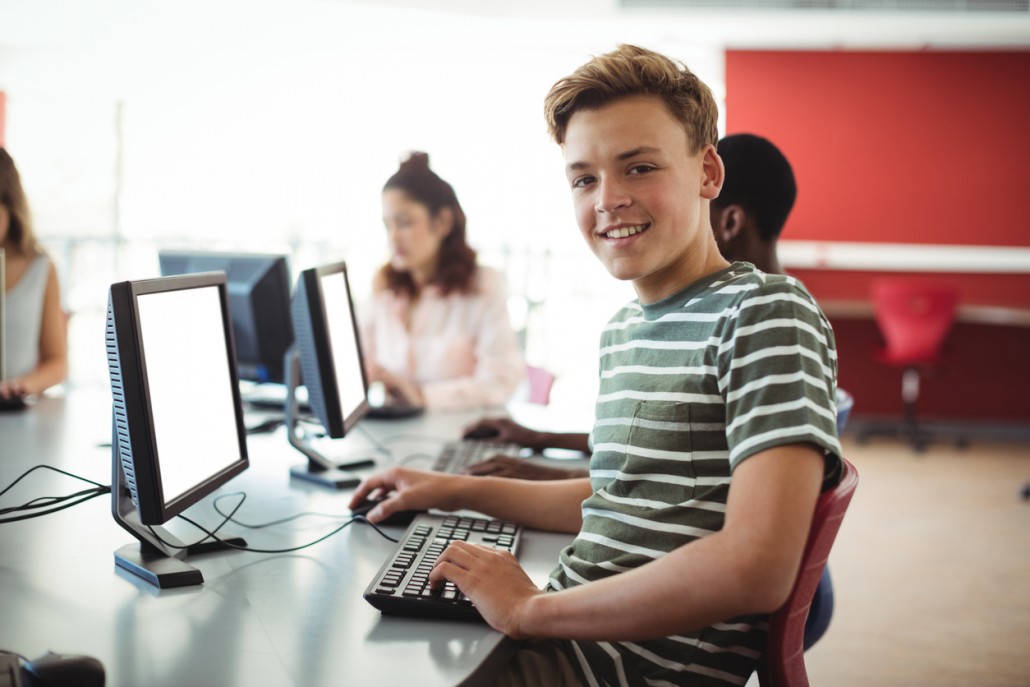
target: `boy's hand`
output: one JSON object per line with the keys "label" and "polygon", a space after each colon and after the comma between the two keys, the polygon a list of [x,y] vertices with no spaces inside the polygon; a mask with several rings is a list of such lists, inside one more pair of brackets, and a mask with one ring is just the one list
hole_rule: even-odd
{"label": "boy's hand", "polygon": [[439,557],[429,577],[431,587],[440,587],[446,579],[453,582],[474,604],[487,623],[496,630],[516,639],[525,637],[521,630],[521,619],[527,604],[531,599],[544,593],[534,585],[511,553],[462,541],[455,541],[450,544]]}
{"label": "boy's hand", "polygon": [[455,482],[466,478],[449,474],[396,467],[372,476],[362,482],[352,496],[349,507],[354,508],[368,497],[377,498],[393,493],[365,515],[372,523],[378,523],[396,512],[408,510],[426,510],[430,508],[437,508],[450,511],[461,507],[456,501],[457,490]]}

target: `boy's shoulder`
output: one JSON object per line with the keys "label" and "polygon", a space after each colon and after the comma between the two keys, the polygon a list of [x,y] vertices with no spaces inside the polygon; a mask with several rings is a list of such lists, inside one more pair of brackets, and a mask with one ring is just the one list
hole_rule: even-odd
{"label": "boy's shoulder", "polygon": [[728,267],[697,281],[663,303],[655,305],[656,309],[669,309],[692,308],[705,309],[713,307],[720,308],[728,307],[747,299],[782,294],[796,293],[807,299],[812,298],[800,281],[789,275],[764,273],[748,262],[735,262]]}
{"label": "boy's shoulder", "polygon": [[694,306],[721,307],[743,306],[745,302],[751,306],[776,303],[797,305],[806,310],[819,309],[816,301],[801,281],[795,277],[783,274],[771,274],[760,271],[749,263],[740,262],[732,264],[731,268],[718,275],[704,290],[697,294],[693,301]]}
{"label": "boy's shoulder", "polygon": [[710,291],[735,291],[747,293],[757,292],[762,293],[797,291],[808,293],[802,282],[795,277],[785,274],[774,274],[763,272],[747,262],[735,262],[728,269],[716,274],[710,285]]}
{"label": "boy's shoulder", "polygon": [[[777,303],[789,309],[800,306],[802,310],[818,311],[818,306],[801,281],[789,275],[764,273],[747,262],[735,262],[727,268],[701,279],[661,302],[645,305],[636,300],[626,303],[610,318],[609,327],[622,327],[637,321],[665,321],[697,318],[701,321],[734,318],[741,308]],[[768,313],[779,308],[762,309]]]}

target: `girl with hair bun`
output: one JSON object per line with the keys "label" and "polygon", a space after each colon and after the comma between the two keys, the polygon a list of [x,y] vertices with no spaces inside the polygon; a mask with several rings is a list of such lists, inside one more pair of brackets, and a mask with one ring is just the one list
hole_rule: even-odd
{"label": "girl with hair bun", "polygon": [[61,307],[59,283],[55,267],[37,241],[33,232],[28,204],[15,163],[6,149],[0,147],[0,247],[4,255],[4,306],[6,314],[6,332],[4,352],[6,368],[0,382],[0,402],[9,403],[39,393],[65,379],[68,370],[66,325]]}
{"label": "girl with hair bun", "polygon": [[506,290],[501,273],[477,263],[475,251],[467,244],[465,215],[451,186],[430,169],[428,154],[414,151],[384,185],[382,196],[383,218],[390,246],[390,259],[375,276],[371,301],[362,314],[362,340],[370,382],[382,382],[392,402],[434,409],[463,409],[500,405],[507,401],[524,376],[524,363],[508,316]]}

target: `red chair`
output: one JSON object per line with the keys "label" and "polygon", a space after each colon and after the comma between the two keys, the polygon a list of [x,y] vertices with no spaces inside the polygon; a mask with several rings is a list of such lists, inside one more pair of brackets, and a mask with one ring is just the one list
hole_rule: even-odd
{"label": "red chair", "polygon": [[808,687],[809,683],[804,658],[804,633],[810,606],[834,541],[858,483],[858,472],[851,463],[842,458],[842,475],[837,485],[821,494],[817,502],[795,585],[785,604],[771,616],[766,648],[757,671],[761,687]]}
{"label": "red chair", "polygon": [[[876,321],[885,341],[885,347],[877,356],[880,362],[903,369],[902,380],[903,421],[900,434],[909,441],[917,452],[923,451],[930,436],[918,423],[917,408],[921,375],[926,371],[941,364],[943,345],[954,322],[959,293],[952,285],[938,281],[909,277],[878,278],[872,282],[871,291]],[[892,428],[866,431],[860,438],[865,438],[870,434],[899,434],[896,426]]]}

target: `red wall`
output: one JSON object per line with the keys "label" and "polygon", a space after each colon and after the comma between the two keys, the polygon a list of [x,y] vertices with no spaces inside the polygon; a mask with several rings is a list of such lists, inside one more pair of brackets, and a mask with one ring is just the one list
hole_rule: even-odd
{"label": "red wall", "polygon": [[[1029,247],[1030,243],[1030,51],[961,52],[957,51],[726,51],[726,133],[751,132],[766,136],[780,147],[791,161],[798,183],[798,200],[781,238],[799,240]],[[1030,361],[1030,328],[959,325],[948,342],[948,366],[924,386],[921,402],[926,415],[1030,422]],[[900,412],[900,373],[875,362],[872,354],[882,343],[871,319],[836,319],[842,386],[856,393],[855,415]],[[960,286],[962,303],[1030,309],[1030,274],[952,274],[942,275]],[[804,281],[818,300],[868,300],[868,285],[876,271],[791,270]]]}
{"label": "red wall", "polygon": [[1016,246],[1030,246],[1030,135],[1030,52],[726,52],[727,133],[751,131],[772,139],[790,159],[798,181],[799,197],[783,237],[789,239]]}

